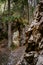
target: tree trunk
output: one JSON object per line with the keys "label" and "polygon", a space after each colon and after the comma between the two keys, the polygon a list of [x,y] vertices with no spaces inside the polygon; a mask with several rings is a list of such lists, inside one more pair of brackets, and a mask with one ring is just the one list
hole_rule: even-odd
{"label": "tree trunk", "polygon": [[27,7],[28,5],[28,24],[29,22],[29,1]]}
{"label": "tree trunk", "polygon": [[10,48],[12,40],[11,39],[11,22],[9,20],[8,25],[8,47]]}
{"label": "tree trunk", "polygon": [[28,23],[31,23],[29,22],[30,18],[30,9],[29,6],[30,8],[29,1],[29,0],[28,1]]}
{"label": "tree trunk", "polygon": [[[11,21],[8,21],[8,48],[10,48],[11,44],[11,40],[12,42],[11,37]],[[10,16],[10,0],[8,0],[8,16]]]}

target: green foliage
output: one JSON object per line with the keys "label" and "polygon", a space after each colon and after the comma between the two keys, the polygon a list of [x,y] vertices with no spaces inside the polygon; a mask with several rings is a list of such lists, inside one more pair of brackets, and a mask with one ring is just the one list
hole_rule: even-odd
{"label": "green foliage", "polygon": [[[27,5],[28,7],[28,0],[12,0],[11,4],[12,6],[12,8],[10,8],[10,15],[8,15],[8,11],[4,11],[4,15],[2,15],[2,21],[4,22],[8,21],[12,21],[16,19],[18,19],[22,17],[23,14],[24,16],[24,7],[27,11],[28,9]],[[32,7],[31,10],[30,14],[31,16],[34,10],[34,7]],[[0,2],[5,2],[7,0],[0,0]],[[25,8],[24,6],[25,4]],[[26,8],[27,6],[27,10]]]}
{"label": "green foliage", "polygon": [[19,19],[20,17],[21,16],[17,13],[15,13],[8,15],[8,14],[7,10],[5,13],[4,11],[4,15],[3,13],[1,20],[2,19],[3,22],[7,22],[10,21],[11,22],[15,20],[15,19]]}
{"label": "green foliage", "polygon": [[18,0],[13,0],[13,2],[18,2]]}
{"label": "green foliage", "polygon": [[4,0],[0,0],[0,4],[2,1],[2,3],[6,1]]}
{"label": "green foliage", "polygon": [[11,45],[11,49],[13,50],[18,47],[16,46],[12,43]]}
{"label": "green foliage", "polygon": [[[27,0],[15,0],[11,1],[14,2],[10,4],[14,5],[11,10],[11,7],[10,10],[11,12],[9,13],[11,13],[8,17],[8,11],[4,11],[4,13],[3,11],[4,15],[2,15],[2,21],[4,22],[8,21],[12,21],[16,19],[19,19],[20,18],[22,14],[21,11],[23,11],[24,5],[28,4],[27,3]],[[0,0],[0,2],[3,2],[7,0],[5,0]]]}
{"label": "green foliage", "polygon": [[14,17],[12,16],[3,16],[2,19],[3,22],[12,21],[14,20]]}
{"label": "green foliage", "polygon": [[35,0],[37,1],[37,5],[38,4],[40,0]]}
{"label": "green foliage", "polygon": [[28,5],[28,0],[23,0],[24,5]]}

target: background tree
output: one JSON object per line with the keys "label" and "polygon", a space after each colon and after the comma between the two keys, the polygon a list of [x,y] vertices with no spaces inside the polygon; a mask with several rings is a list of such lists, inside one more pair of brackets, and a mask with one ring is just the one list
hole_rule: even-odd
{"label": "background tree", "polygon": [[[27,22],[30,23],[30,20],[33,19],[33,13],[36,6],[39,1],[40,0],[0,0],[0,9],[1,7],[0,11],[0,13],[1,11],[0,16],[3,22],[4,26],[4,30],[6,33],[6,24],[8,24],[7,28],[8,40],[8,47],[10,47],[12,42],[11,39],[11,34],[12,36],[11,31],[11,26],[13,21],[14,23],[16,19],[20,24],[27,24]],[[4,5],[3,7],[1,6]],[[36,5],[35,6],[35,4],[36,4]],[[19,28],[20,28],[20,27],[19,26]]]}

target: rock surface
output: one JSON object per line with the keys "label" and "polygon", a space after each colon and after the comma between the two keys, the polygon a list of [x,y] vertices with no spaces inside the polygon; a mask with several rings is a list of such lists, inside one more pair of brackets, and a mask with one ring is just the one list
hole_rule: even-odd
{"label": "rock surface", "polygon": [[14,32],[13,35],[13,40],[12,38],[13,43],[15,46],[19,46],[20,45],[19,38],[19,31],[18,30]]}
{"label": "rock surface", "polygon": [[43,11],[43,1],[40,1],[40,2],[37,7],[36,10],[35,14],[34,15],[34,19],[32,23],[30,25],[26,33],[27,36],[28,34],[28,36],[27,42],[28,40],[27,44],[28,43],[26,48],[24,57],[22,61],[23,62],[21,62],[17,65],[43,65],[43,13],[42,15]]}

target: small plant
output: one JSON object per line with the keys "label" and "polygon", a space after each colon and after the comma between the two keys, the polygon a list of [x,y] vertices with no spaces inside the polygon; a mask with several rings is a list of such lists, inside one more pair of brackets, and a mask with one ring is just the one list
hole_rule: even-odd
{"label": "small plant", "polygon": [[11,49],[13,50],[18,46],[15,46],[12,42],[11,47]]}

